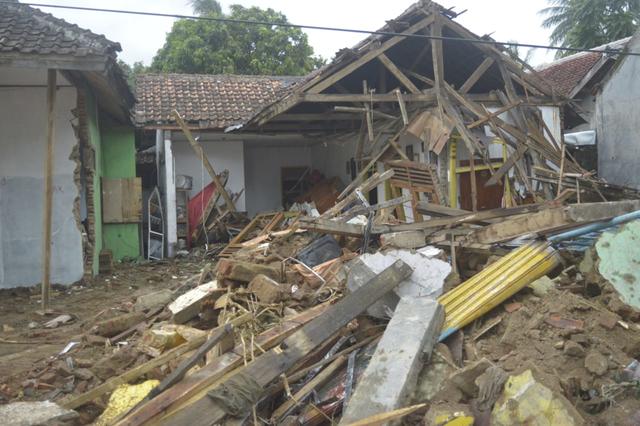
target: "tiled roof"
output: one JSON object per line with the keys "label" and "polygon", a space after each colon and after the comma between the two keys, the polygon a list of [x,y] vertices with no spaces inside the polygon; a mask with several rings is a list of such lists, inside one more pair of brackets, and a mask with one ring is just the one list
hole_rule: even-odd
{"label": "tiled roof", "polygon": [[552,63],[542,69],[538,69],[538,74],[550,82],[561,96],[569,97],[574,88],[578,85],[593,67],[601,58],[603,54],[590,52],[585,52],[567,57]]}
{"label": "tiled roof", "polygon": [[292,88],[303,77],[289,77],[226,75],[162,74],[146,74],[138,77],[136,83],[136,93],[137,103],[135,109],[136,124],[146,126],[174,123],[172,112],[175,108],[188,123],[197,123],[200,128],[221,129],[244,122],[260,109],[278,100],[284,93]]}
{"label": "tiled roof", "polygon": [[13,4],[1,3],[0,8],[0,53],[22,53],[26,54],[88,56],[92,55],[109,56],[115,57],[117,51],[121,51],[120,44],[108,40],[103,35],[99,35],[34,8],[18,3]]}
{"label": "tiled roof", "polygon": [[[538,74],[551,83],[561,96],[569,97],[572,92],[600,60],[604,54],[595,52],[581,52],[576,54],[562,58],[552,63],[543,65],[538,68]],[[593,49],[596,50],[623,49],[631,38],[625,38]]]}

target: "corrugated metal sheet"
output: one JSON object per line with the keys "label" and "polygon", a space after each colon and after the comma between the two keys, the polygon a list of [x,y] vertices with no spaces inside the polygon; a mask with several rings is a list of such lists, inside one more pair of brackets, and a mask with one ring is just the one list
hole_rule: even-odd
{"label": "corrugated metal sheet", "polygon": [[439,340],[443,340],[456,331],[471,323],[502,303],[532,282],[554,269],[559,263],[559,255],[549,242],[532,242],[513,251],[488,267],[464,283],[440,297],[439,302],[445,307],[445,324]]}

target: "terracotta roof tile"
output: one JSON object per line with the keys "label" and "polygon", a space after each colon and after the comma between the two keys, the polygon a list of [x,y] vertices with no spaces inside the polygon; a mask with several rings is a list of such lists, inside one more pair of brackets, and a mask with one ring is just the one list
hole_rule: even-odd
{"label": "terracotta roof tile", "polygon": [[196,123],[202,128],[221,129],[244,122],[260,109],[276,101],[302,79],[302,77],[284,77],[228,75],[162,74],[146,74],[138,77],[136,83],[136,93],[137,103],[135,109],[136,123],[141,126],[174,123],[172,112],[176,108],[187,122]]}
{"label": "terracotta roof tile", "polygon": [[99,35],[34,8],[19,3],[9,4],[3,2],[0,6],[0,53],[10,53],[71,55],[75,56],[106,55],[115,57],[117,51],[121,51],[121,44],[110,41],[102,35]]}
{"label": "terracotta roof tile", "polygon": [[550,64],[544,68],[538,70],[538,74],[550,82],[561,96],[568,97],[576,86],[580,83],[593,67],[602,57],[602,53],[586,52],[570,56]]}

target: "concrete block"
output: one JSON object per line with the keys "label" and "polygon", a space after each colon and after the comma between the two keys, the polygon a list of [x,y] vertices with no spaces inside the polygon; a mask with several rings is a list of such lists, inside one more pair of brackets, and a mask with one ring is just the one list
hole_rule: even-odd
{"label": "concrete block", "polygon": [[380,239],[382,246],[389,246],[404,249],[414,249],[424,247],[426,244],[426,237],[424,231],[406,231],[404,232],[400,232],[385,234],[381,235]]}
{"label": "concrete block", "polygon": [[139,312],[148,310],[153,308],[162,306],[167,304],[172,301],[173,297],[173,292],[168,289],[158,291],[143,295],[138,297],[134,306],[134,311]]}
{"label": "concrete block", "polygon": [[220,294],[220,292],[215,292],[219,289],[216,281],[212,281],[197,287],[191,290],[179,297],[168,306],[173,316],[172,319],[175,324],[180,324],[184,323],[199,314],[201,307],[203,301],[215,294]]}
{"label": "concrete block", "polygon": [[435,300],[428,298],[402,298],[398,304],[393,316],[384,333],[368,366],[356,386],[354,394],[349,402],[340,424],[345,425],[374,415],[405,407],[409,396],[414,390],[419,373],[427,356],[431,354],[439,335],[444,319],[444,309]]}
{"label": "concrete block", "polygon": [[365,254],[354,260],[347,265],[348,272],[347,285],[348,291],[353,292],[397,260],[401,260],[413,268],[413,272],[410,278],[404,281],[397,287],[382,298],[367,310],[368,315],[378,318],[389,318],[401,297],[425,297],[436,298],[442,294],[445,280],[451,271],[451,266],[447,263],[438,259],[433,259],[430,255],[420,252],[415,253],[408,250],[391,250],[384,253],[380,252],[373,254]]}
{"label": "concrete block", "polygon": [[264,275],[258,275],[249,283],[248,290],[256,295],[256,296],[261,302],[270,304],[279,302],[283,300],[287,297],[287,286],[283,285]]}
{"label": "concrete block", "polygon": [[4,425],[27,426],[31,426],[47,424],[56,424],[72,420],[78,417],[78,413],[72,410],[65,409],[54,403],[49,401],[42,402],[16,402],[6,405],[0,406],[0,424]]}

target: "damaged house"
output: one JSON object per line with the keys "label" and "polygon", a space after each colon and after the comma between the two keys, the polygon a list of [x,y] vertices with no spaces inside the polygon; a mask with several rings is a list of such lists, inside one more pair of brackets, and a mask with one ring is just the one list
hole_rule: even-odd
{"label": "damaged house", "polygon": [[540,75],[551,83],[558,94],[571,101],[565,110],[566,116],[564,123],[565,142],[578,161],[588,170],[597,170],[598,176],[610,183],[638,188],[640,184],[637,175],[628,171],[637,168],[638,147],[637,128],[639,121],[635,106],[638,96],[638,86],[637,77],[638,57],[613,53],[617,51],[626,51],[637,52],[640,45],[639,34],[594,48],[603,52],[583,52],[568,56],[543,66],[538,69]]}
{"label": "damaged house", "polygon": [[[558,197],[582,200],[605,198],[596,181],[563,149],[561,124],[565,98],[555,97],[553,87],[530,67],[506,54],[502,47],[469,31],[455,21],[456,14],[428,1],[415,4],[389,24],[351,49],[343,49],[330,64],[303,78],[275,77],[169,75],[143,75],[138,82],[137,125],[145,129],[144,147],[156,147],[160,164],[167,211],[167,241],[175,246],[179,241],[176,214],[176,176],[185,175],[194,180],[185,197],[194,197],[210,179],[198,154],[194,155],[174,115],[179,114],[218,173],[227,169],[229,191],[237,197],[237,207],[253,216],[258,212],[288,208],[294,201],[331,200],[319,213],[323,213],[349,189],[353,189],[375,173],[394,178],[374,180],[364,191],[369,203],[394,208],[399,219],[413,222],[435,213],[433,204],[471,211],[510,207]],[[321,191],[313,191],[319,180],[326,187]],[[618,188],[612,198],[621,197]]]}
{"label": "damaged house", "polygon": [[139,255],[139,214],[128,208],[140,204],[135,177],[135,139],[129,111],[133,103],[133,96],[115,60],[120,44],[25,5],[4,3],[0,7],[0,192],[0,288],[35,285],[42,281],[44,192],[49,120],[53,129],[51,237],[51,283],[69,284],[98,273],[100,253],[107,250],[116,258]]}

